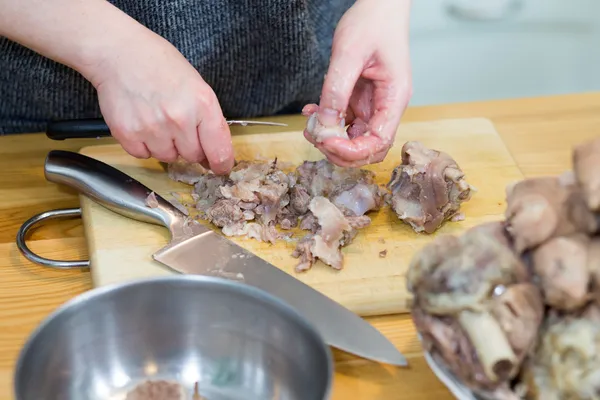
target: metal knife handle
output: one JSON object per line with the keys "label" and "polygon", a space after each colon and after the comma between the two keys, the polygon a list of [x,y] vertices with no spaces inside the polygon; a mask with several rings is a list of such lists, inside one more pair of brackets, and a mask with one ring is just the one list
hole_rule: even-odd
{"label": "metal knife handle", "polygon": [[108,137],[112,136],[110,130],[103,119],[80,119],[78,120],[72,120],[52,121],[48,123],[46,131],[46,136],[53,140],[78,139]]}
{"label": "metal knife handle", "polygon": [[158,206],[153,208],[147,205],[146,201],[152,190],[128,175],[105,163],[79,153],[60,150],[54,150],[49,152],[45,161],[45,176],[48,181],[66,185],[77,190],[107,208],[122,215],[139,221],[162,225],[169,228],[172,235],[177,235],[187,217],[173,205],[161,196],[155,193]]}

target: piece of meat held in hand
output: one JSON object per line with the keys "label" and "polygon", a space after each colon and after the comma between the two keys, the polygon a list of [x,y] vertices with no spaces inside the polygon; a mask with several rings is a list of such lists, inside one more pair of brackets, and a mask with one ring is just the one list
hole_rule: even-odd
{"label": "piece of meat held in hand", "polygon": [[599,227],[598,218],[586,205],[581,188],[577,184],[573,173],[569,172],[556,177],[541,177],[525,179],[507,187],[507,206],[505,213],[509,232],[514,240],[516,250],[521,253],[538,246],[554,237],[565,236],[577,233],[591,234],[597,232]]}
{"label": "piece of meat held in hand", "polygon": [[470,229],[460,236],[442,235],[421,249],[412,259],[407,276],[408,289],[413,295],[412,317],[416,327],[422,338],[423,346],[437,362],[453,373],[460,381],[485,398],[502,399],[516,398],[509,383],[517,374],[524,359],[534,346],[538,330],[543,318],[544,308],[542,297],[528,270],[512,247],[503,222],[491,222]]}
{"label": "piece of meat held in hand", "polygon": [[350,243],[356,232],[356,230],[367,226],[370,221],[360,217],[354,217],[346,218],[340,210],[325,197],[317,196],[312,199],[308,208],[316,218],[319,226],[316,233],[307,235],[300,240],[292,256],[300,259],[299,263],[296,267],[296,272],[301,272],[310,269],[316,260],[319,259],[333,268],[339,270],[343,268],[343,256],[340,248]]}
{"label": "piece of meat held in hand", "polygon": [[527,360],[523,367],[521,375],[522,385],[526,390],[526,400],[597,400],[600,393],[600,312],[597,305],[592,304],[581,312],[562,315],[551,312],[540,333],[539,343],[534,355]]}
{"label": "piece of meat held in hand", "polygon": [[458,165],[448,154],[425,147],[422,143],[415,141],[409,141],[402,147],[402,163],[394,169],[390,180],[387,186],[391,193],[386,198],[387,202],[395,212],[399,219],[409,224],[417,232],[433,233],[446,221],[458,215],[462,203],[469,201],[474,190],[467,182],[464,174]]}
{"label": "piece of meat held in hand", "polygon": [[585,200],[587,205],[591,210],[596,212],[600,211],[600,174],[597,172],[600,171],[600,137],[581,143],[575,147],[572,154],[572,160],[575,177],[582,189]]}
{"label": "piece of meat held in hand", "polygon": [[313,138],[315,142],[320,143],[331,137],[338,137],[346,139],[350,139],[345,128],[345,118],[340,114],[331,115],[330,118],[336,124],[326,124],[319,116],[319,106],[316,104],[309,104],[303,107],[302,114],[308,117],[307,125],[305,130],[307,134]]}

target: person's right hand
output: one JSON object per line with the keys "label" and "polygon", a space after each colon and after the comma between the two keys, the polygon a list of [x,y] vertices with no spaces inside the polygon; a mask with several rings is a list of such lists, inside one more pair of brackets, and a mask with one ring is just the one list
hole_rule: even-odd
{"label": "person's right hand", "polygon": [[101,112],[113,136],[130,155],[139,158],[153,157],[164,162],[174,162],[179,156],[190,162],[199,162],[217,174],[224,174],[230,171],[234,163],[231,135],[215,93],[179,51],[167,41],[150,31],[145,31],[141,37],[114,51],[95,67],[90,80],[97,90]]}

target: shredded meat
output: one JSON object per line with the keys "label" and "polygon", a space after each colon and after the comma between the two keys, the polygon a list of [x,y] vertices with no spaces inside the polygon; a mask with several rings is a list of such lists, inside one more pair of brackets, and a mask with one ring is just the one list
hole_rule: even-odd
{"label": "shredded meat", "polygon": [[187,397],[183,387],[179,383],[162,380],[156,380],[154,381],[150,380],[140,384],[126,395],[125,400],[185,400]]}
{"label": "shredded meat", "polygon": [[536,400],[597,400],[600,395],[600,312],[597,305],[591,305],[580,312],[566,315],[551,314],[545,323],[540,335],[540,343],[535,353],[524,366],[522,373],[522,379],[527,389],[527,399]]}
{"label": "shredded meat", "polygon": [[[300,259],[297,271],[310,269],[317,259],[337,269],[341,269],[344,261],[339,248],[351,244],[360,229],[367,227],[372,222],[367,213],[379,209],[384,203],[385,191],[376,184],[374,173],[363,169],[340,168],[325,160],[304,162],[292,171],[286,172],[279,168],[280,163],[275,160],[271,162],[260,161],[252,162],[243,161],[236,163],[229,176],[218,176],[209,171],[188,181],[195,181],[193,196],[200,217],[219,227],[226,236],[244,236],[261,241],[274,243],[285,236],[276,229],[289,230],[297,227],[312,233],[299,241],[293,256]],[[330,228],[335,226],[333,216],[344,228],[333,234]],[[329,209],[330,215],[323,212]],[[179,170],[186,170],[180,165]]]}
{"label": "shredded meat", "polygon": [[181,159],[168,165],[168,175],[170,179],[192,185],[199,181],[201,177],[207,173],[207,170],[199,164],[195,163],[189,163]]}
{"label": "shredded meat", "polygon": [[535,343],[536,336],[544,314],[542,296],[526,266],[515,252],[502,222],[494,222],[478,226],[467,231],[461,236],[440,236],[417,253],[410,264],[407,279],[408,288],[414,296],[412,316],[416,326],[423,338],[424,346],[447,368],[475,392],[501,392],[506,394],[508,382],[517,375],[521,364]]}
{"label": "shredded meat", "polygon": [[399,219],[409,224],[417,232],[433,233],[441,226],[443,222],[456,216],[462,204],[471,198],[473,189],[466,181],[463,172],[454,160],[446,153],[426,148],[421,142],[411,141],[404,144],[402,151],[402,163],[394,169],[390,180],[387,186],[391,193],[386,199],[388,203],[396,213]]}

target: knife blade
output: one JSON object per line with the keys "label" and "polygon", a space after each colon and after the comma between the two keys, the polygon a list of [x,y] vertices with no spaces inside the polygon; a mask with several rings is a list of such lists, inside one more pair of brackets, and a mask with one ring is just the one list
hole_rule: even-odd
{"label": "knife blade", "polygon": [[[69,120],[50,121],[47,126],[46,135],[50,140],[80,139],[110,137],[111,135],[110,129],[103,119],[75,119]],[[263,121],[236,120],[226,120],[228,125],[233,125],[252,126],[256,125],[269,126],[278,126],[285,127],[289,125],[275,122]]]}
{"label": "knife blade", "polygon": [[388,339],[369,323],[337,302],[252,253],[220,234],[188,217],[160,195],[154,192],[158,204],[151,208],[146,202],[153,191],[127,174],[105,163],[79,153],[53,149],[46,158],[44,170],[46,179],[51,182],[72,187],[101,205],[121,215],[140,221],[164,226],[169,229],[171,239],[167,245],[152,255],[156,261],[179,273],[209,275],[238,280],[266,291],[292,306],[310,322],[322,335],[329,345],[364,358],[395,365],[406,366],[407,362],[405,358]]}

